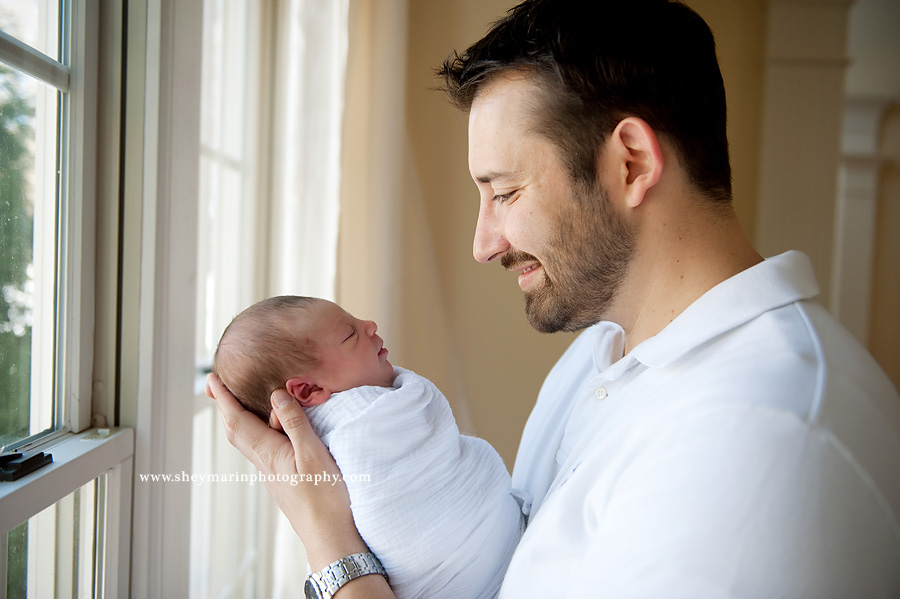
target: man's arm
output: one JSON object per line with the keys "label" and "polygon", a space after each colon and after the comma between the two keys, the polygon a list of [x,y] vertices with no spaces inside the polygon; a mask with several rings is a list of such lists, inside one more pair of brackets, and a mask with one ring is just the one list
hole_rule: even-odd
{"label": "man's arm", "polygon": [[[285,391],[276,391],[272,397],[272,405],[278,424],[285,434],[271,428],[256,416],[244,409],[237,400],[221,383],[214,374],[207,377],[207,394],[215,399],[223,420],[228,440],[264,475],[279,475],[283,482],[266,482],[266,487],[303,542],[313,571],[318,571],[335,561],[354,553],[367,552],[368,548],[356,529],[350,508],[350,501],[345,484],[326,485],[290,484],[290,478],[299,474],[341,474],[334,459],[313,430],[301,406]],[[358,597],[387,599],[395,596],[382,576],[369,575],[353,580],[336,594],[341,599]],[[298,593],[303,586],[304,579],[297,580]]]}

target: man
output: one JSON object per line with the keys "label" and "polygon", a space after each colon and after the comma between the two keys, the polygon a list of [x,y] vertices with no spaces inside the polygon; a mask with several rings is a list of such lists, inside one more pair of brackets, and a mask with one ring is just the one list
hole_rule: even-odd
{"label": "man", "polygon": [[[710,30],[692,10],[668,0],[596,1],[530,0],[512,10],[484,38],[441,68],[449,95],[469,116],[469,165],[482,199],[474,242],[475,258],[518,272],[529,321],[541,331],[585,330],[549,374],[522,438],[512,483],[531,498],[529,524],[505,579],[501,596],[830,597],[900,595],[900,441],[888,419],[897,413],[900,397],[871,358],[813,299],[818,292],[807,258],[795,251],[763,261],[739,229],[731,205],[724,90]],[[223,396],[219,404],[234,443],[265,472],[328,463],[295,405],[274,394],[275,409],[293,445],[265,435]],[[273,493],[315,558],[314,569],[364,547],[337,498],[300,497],[297,491],[273,488]],[[366,576],[340,589],[341,597],[390,595],[381,576]]]}

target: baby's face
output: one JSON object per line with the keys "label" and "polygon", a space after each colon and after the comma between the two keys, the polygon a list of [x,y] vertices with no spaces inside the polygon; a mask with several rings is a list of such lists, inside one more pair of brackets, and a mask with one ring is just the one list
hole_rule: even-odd
{"label": "baby's face", "polygon": [[315,375],[322,381],[315,384],[335,392],[341,391],[360,386],[391,386],[394,378],[392,365],[387,359],[388,350],[384,346],[383,340],[376,334],[377,326],[373,321],[365,321],[357,319],[332,302],[320,300],[310,307],[309,316],[312,324],[308,331],[317,344],[320,363]]}

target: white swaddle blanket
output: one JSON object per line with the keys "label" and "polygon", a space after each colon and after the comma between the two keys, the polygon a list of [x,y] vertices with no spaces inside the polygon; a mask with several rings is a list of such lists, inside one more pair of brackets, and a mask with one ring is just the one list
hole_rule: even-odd
{"label": "white swaddle blanket", "polygon": [[498,454],[486,441],[460,434],[445,397],[430,381],[412,372],[396,367],[394,388],[360,387],[332,395],[328,401],[306,411],[311,423],[333,455],[345,479],[357,528],[370,549],[378,556],[387,571],[392,589],[399,598],[460,599],[495,597],[525,524],[521,509],[510,493],[511,479]]}

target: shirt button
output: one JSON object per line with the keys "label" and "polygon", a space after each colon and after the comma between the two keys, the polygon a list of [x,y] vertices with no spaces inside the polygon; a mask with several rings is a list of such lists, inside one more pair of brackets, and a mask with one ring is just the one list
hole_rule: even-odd
{"label": "shirt button", "polygon": [[603,400],[607,398],[608,396],[608,392],[604,387],[600,387],[595,390],[595,396],[596,396],[598,400]]}

